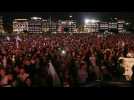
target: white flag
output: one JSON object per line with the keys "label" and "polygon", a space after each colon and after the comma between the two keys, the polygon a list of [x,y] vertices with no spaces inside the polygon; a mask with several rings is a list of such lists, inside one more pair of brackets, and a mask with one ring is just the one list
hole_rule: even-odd
{"label": "white flag", "polygon": [[3,65],[5,69],[7,65],[7,60],[5,55],[3,59]]}
{"label": "white flag", "polygon": [[23,40],[18,36],[17,35],[16,40],[21,41]]}
{"label": "white flag", "polygon": [[19,48],[19,41],[22,41],[20,37],[18,35],[16,38],[16,47]]}
{"label": "white flag", "polygon": [[53,77],[54,80],[55,78],[57,75],[57,74],[51,62],[52,61],[49,62],[49,66],[48,70],[49,74]]}
{"label": "white flag", "polygon": [[7,36],[6,38],[9,42],[10,41],[10,37]]}
{"label": "white flag", "polygon": [[16,47],[19,48],[19,43],[17,39],[16,40]]}
{"label": "white flag", "polygon": [[48,73],[52,76],[53,82],[54,87],[55,85],[58,86],[60,85],[60,80],[55,70],[53,65],[52,64],[50,60],[49,64]]}

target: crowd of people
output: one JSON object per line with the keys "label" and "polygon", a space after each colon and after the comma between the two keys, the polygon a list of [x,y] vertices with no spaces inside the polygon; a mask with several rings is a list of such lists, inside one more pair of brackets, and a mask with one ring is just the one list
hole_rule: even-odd
{"label": "crowd of people", "polygon": [[1,37],[0,42],[0,87],[78,87],[86,84],[92,81],[100,80],[101,81],[121,81],[125,80],[124,74],[124,68],[121,66],[122,60],[119,60],[120,57],[127,57],[128,54],[134,57],[134,35],[130,34],[114,34],[105,36],[97,34],[89,34],[81,33],[69,34],[53,34],[39,35],[17,36],[20,38],[16,39],[16,36]]}

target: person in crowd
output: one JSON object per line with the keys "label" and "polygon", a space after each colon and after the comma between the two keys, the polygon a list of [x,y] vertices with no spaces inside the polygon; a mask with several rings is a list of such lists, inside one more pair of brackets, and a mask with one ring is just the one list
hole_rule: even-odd
{"label": "person in crowd", "polygon": [[111,81],[112,79],[112,77],[110,73],[106,67],[107,66],[103,66],[101,67],[103,78],[102,80],[105,81]]}
{"label": "person in crowd", "polygon": [[[84,33],[82,34],[59,34],[61,33],[53,35],[49,34],[41,35],[37,35],[19,36],[20,41],[16,42],[16,35],[7,38],[11,39],[5,39],[1,36],[0,41],[0,86],[8,85],[13,86],[21,86],[25,87],[36,86],[52,87],[56,87],[58,82],[58,86],[63,87],[76,87],[88,83],[89,81],[93,81],[100,80],[105,81],[124,80],[122,75],[123,69],[118,61],[119,57],[133,57],[134,47],[134,40],[133,42],[134,35],[128,34],[129,35],[121,34],[115,34],[117,35],[112,34],[105,36],[99,36],[98,37],[99,33],[89,34]],[[58,78],[53,77],[52,73],[49,72],[54,72]],[[53,67],[50,68],[50,64],[50,60]],[[54,71],[51,70],[54,69]]]}
{"label": "person in crowd", "polygon": [[0,69],[0,87],[13,87],[14,85],[13,75],[9,73],[9,74],[6,72],[4,68]]}
{"label": "person in crowd", "polygon": [[79,76],[79,84],[82,85],[86,84],[87,82],[88,77],[87,68],[86,64],[83,62],[81,62],[80,67],[78,72]]}
{"label": "person in crowd", "polygon": [[134,83],[134,64],[132,68],[133,73],[131,78],[133,83]]}
{"label": "person in crowd", "polygon": [[117,77],[118,80],[123,81],[125,80],[125,75],[124,77],[125,70],[122,64],[123,64],[123,59],[120,59],[117,65],[116,73]]}
{"label": "person in crowd", "polygon": [[20,68],[19,74],[17,76],[16,84],[14,84],[18,87],[28,87],[32,86],[32,83],[29,77],[29,75],[24,68]]}

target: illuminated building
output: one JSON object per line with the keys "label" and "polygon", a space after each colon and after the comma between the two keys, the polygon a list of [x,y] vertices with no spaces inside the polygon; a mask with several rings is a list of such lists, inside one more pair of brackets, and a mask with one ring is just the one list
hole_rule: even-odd
{"label": "illuminated building", "polygon": [[52,19],[50,22],[50,18],[49,20],[43,20],[42,27],[42,32],[45,33],[49,32],[56,33],[57,33],[57,29],[58,25],[57,22],[52,21]]}
{"label": "illuminated building", "polygon": [[49,32],[50,30],[50,24],[48,20],[43,20],[42,25],[42,32],[45,33]]}
{"label": "illuminated building", "polygon": [[29,33],[42,33],[42,21],[43,19],[39,17],[32,17],[28,22],[28,29]]}
{"label": "illuminated building", "polygon": [[66,32],[64,33],[68,32],[75,33],[76,31],[76,22],[73,20],[59,20],[58,23],[58,31],[59,33],[63,33]]}
{"label": "illuminated building", "polygon": [[124,28],[125,22],[124,20],[117,20],[117,21],[103,22],[99,22],[99,30],[108,31],[110,32],[113,31],[120,33],[125,32],[125,26]]}
{"label": "illuminated building", "polygon": [[118,23],[116,22],[109,22],[109,27],[107,28],[112,29],[117,29],[118,27]]}
{"label": "illuminated building", "polygon": [[99,28],[99,24],[98,23],[99,21],[98,20],[90,19],[85,19],[84,32],[90,33],[91,32],[98,32]]}
{"label": "illuminated building", "polygon": [[18,33],[18,34],[24,31],[28,31],[28,19],[14,19],[13,22],[13,31],[14,33]]}
{"label": "illuminated building", "polygon": [[49,25],[49,31],[53,33],[57,33],[58,25],[58,23],[53,21],[51,21]]}
{"label": "illuminated building", "polygon": [[0,17],[0,33],[4,33],[3,21],[3,17],[1,15]]}
{"label": "illuminated building", "polygon": [[126,24],[124,20],[118,20],[118,32],[121,33],[126,31],[125,28],[125,24]]}
{"label": "illuminated building", "polygon": [[104,30],[108,31],[109,27],[109,26],[108,22],[100,22],[99,25],[99,30]]}

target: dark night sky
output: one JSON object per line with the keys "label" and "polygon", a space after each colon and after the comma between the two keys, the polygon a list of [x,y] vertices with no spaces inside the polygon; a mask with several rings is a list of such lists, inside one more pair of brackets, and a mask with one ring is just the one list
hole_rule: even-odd
{"label": "dark night sky", "polygon": [[51,15],[51,16],[59,18],[63,18],[70,15],[73,15],[75,19],[79,19],[78,20],[85,17],[94,17],[101,18],[105,17],[103,18],[110,17],[114,17],[112,16],[127,18],[134,17],[134,12],[8,12],[10,13],[6,12],[8,13],[1,13],[1,15],[15,17],[22,17],[37,16],[42,16],[47,18],[48,17]]}
{"label": "dark night sky", "polygon": [[44,18],[45,19],[50,17],[51,16],[53,20],[61,19],[65,19],[69,17],[69,15],[72,15],[73,17],[73,19],[75,19],[79,22],[83,22],[85,18],[92,18],[101,20],[108,19],[112,17],[115,17],[127,20],[128,21],[134,23],[134,12],[8,12],[4,13],[0,13],[1,16],[4,16],[4,22],[6,26],[11,26],[12,22],[12,19],[15,18],[28,18],[34,16],[39,16]]}

